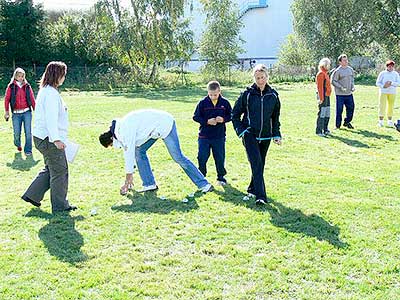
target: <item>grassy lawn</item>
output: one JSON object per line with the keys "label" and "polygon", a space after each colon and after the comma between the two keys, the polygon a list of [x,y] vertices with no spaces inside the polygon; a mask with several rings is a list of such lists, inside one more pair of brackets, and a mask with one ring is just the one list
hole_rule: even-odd
{"label": "grassy lawn", "polygon": [[[284,139],[283,146],[271,145],[265,174],[268,194],[273,203],[262,208],[242,200],[249,180],[250,170],[243,147],[229,123],[227,135],[227,179],[231,184],[206,195],[197,194],[186,203],[181,201],[195,191],[195,187],[169,156],[162,142],[158,141],[149,153],[160,190],[156,193],[142,194],[132,193],[127,197],[119,196],[119,189],[125,177],[122,151],[103,148],[98,142],[98,135],[108,128],[112,118],[140,108],[160,108],[175,115],[183,152],[197,164],[197,124],[191,120],[196,103],[205,94],[202,88],[139,92],[62,92],[70,112],[70,139],[82,145],[76,161],[70,165],[69,201],[80,208],[69,215],[52,216],[48,193],[39,210],[19,198],[43,164],[43,159],[35,149],[31,161],[17,154],[13,145],[11,122],[0,121],[0,299],[266,299],[400,299],[400,161],[400,133],[391,128],[377,128],[377,87],[357,86],[354,130],[333,131],[333,137],[322,138],[315,136],[316,107],[313,84],[277,85],[282,104],[281,120]],[[233,104],[240,90],[231,87],[223,92]],[[214,184],[216,175],[214,165],[210,159],[208,177]],[[135,174],[136,188],[142,186],[139,177]],[[334,128],[334,108],[329,128]],[[394,115],[400,118],[398,103]]]}

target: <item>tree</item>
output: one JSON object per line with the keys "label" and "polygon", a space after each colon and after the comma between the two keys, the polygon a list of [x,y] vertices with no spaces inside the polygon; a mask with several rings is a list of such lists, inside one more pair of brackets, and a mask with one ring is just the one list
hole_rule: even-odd
{"label": "tree", "polygon": [[373,9],[367,11],[368,15],[372,22],[370,33],[379,44],[385,48],[385,49],[391,56],[390,58],[400,61],[400,0],[372,0]]}
{"label": "tree", "polygon": [[122,7],[119,0],[101,0],[98,5],[107,10],[109,16],[114,22],[115,31],[111,39],[120,55],[120,60],[126,62],[130,67],[135,78],[140,81],[150,82],[154,82],[157,76],[158,67],[170,59],[187,59],[193,48],[193,34],[188,28],[188,22],[182,19],[184,4],[184,0],[166,0],[162,1],[140,0],[131,0],[128,8]]}
{"label": "tree", "polygon": [[0,0],[0,55],[3,64],[15,66],[16,63],[20,64],[37,63],[42,59],[46,48],[42,34],[44,26],[44,12],[41,5],[33,5],[33,0],[19,0],[15,1],[5,0]]}
{"label": "tree", "polygon": [[243,52],[241,45],[242,41],[239,36],[242,25],[241,21],[239,20],[238,11],[234,7],[231,0],[201,0],[206,17],[206,28],[201,38],[199,49],[200,58],[207,60],[203,70],[206,74],[210,74],[216,79],[223,81],[226,77],[230,65],[236,63],[238,54]]}
{"label": "tree", "polygon": [[328,57],[335,59],[342,53],[353,55],[361,54],[365,46],[372,42],[372,37],[368,35],[370,26],[370,20],[368,20],[365,12],[370,6],[371,1],[365,0],[295,0],[292,6],[294,18],[294,30],[304,41],[308,49],[312,49],[312,54],[315,61],[323,57]]}
{"label": "tree", "polygon": [[115,30],[114,23],[105,13],[105,11],[95,7],[94,9],[84,13],[81,12],[77,13],[72,12],[66,13],[53,22],[48,24],[47,29],[50,39],[53,59],[63,60],[70,65],[92,65],[118,63],[116,58],[111,40],[112,35]]}
{"label": "tree", "polygon": [[296,34],[288,34],[286,41],[280,48],[278,56],[278,64],[286,66],[309,66],[313,65],[312,52],[310,49],[308,49],[304,41]]}

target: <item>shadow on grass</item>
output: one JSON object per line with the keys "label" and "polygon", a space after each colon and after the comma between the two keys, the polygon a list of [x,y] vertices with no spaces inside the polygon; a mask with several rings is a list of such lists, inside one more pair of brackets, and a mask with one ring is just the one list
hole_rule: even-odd
{"label": "shadow on grass", "polygon": [[[207,95],[206,84],[204,88],[198,87],[190,87],[182,88],[182,87],[174,89],[169,88],[161,89],[130,89],[111,91],[106,93],[107,96],[122,96],[128,98],[143,98],[147,100],[160,100],[177,101],[187,103],[195,103],[199,101]],[[223,96],[230,100],[232,102],[236,101],[240,94],[240,92],[235,92],[227,90],[223,90]],[[246,88],[243,86],[243,90]]]}
{"label": "shadow on grass", "polygon": [[14,154],[14,160],[10,163],[6,163],[7,167],[11,167],[10,168],[22,171],[28,171],[33,167],[38,164],[40,160],[35,161],[33,157],[33,155],[27,156],[25,160],[22,157],[21,151]]}
{"label": "shadow on grass", "polygon": [[88,258],[86,254],[80,248],[85,244],[82,236],[75,228],[75,221],[80,221],[84,219],[82,216],[71,217],[68,213],[58,213],[54,215],[50,214],[39,209],[35,208],[30,211],[25,215],[28,217],[32,217],[44,219],[49,221],[49,223],[40,229],[38,235],[46,247],[50,255],[54,256],[61,261],[70,263],[71,264],[75,264],[86,261]]}
{"label": "shadow on grass", "polygon": [[381,134],[374,132],[366,130],[354,130],[353,133],[359,134],[369,138],[382,139],[389,140],[387,141],[392,141],[396,140],[390,135],[387,135]]}
{"label": "shadow on grass", "polygon": [[341,136],[335,135],[333,135],[333,134],[328,137],[331,139],[336,139],[348,145],[353,147],[364,148],[372,148],[367,144],[366,144],[357,140],[346,138]]}
{"label": "shadow on grass", "polygon": [[269,213],[271,224],[277,227],[284,228],[290,232],[297,233],[316,238],[321,241],[326,241],[338,248],[344,248],[348,247],[348,244],[341,241],[339,237],[340,233],[339,227],[331,224],[316,214],[306,215],[301,210],[288,207],[277,201],[270,198],[271,203],[263,206],[256,205],[253,200],[243,201],[242,199],[246,195],[230,185],[226,185],[224,188],[226,192],[216,191],[215,192],[220,195],[222,200],[246,207],[257,211]]}
{"label": "shadow on grass", "polygon": [[344,248],[349,247],[347,243],[341,241],[339,237],[340,233],[339,227],[331,224],[316,214],[306,215],[300,210],[287,207],[277,201],[273,200],[272,201],[271,205],[266,205],[266,209],[269,213],[271,217],[271,223],[278,227],[285,228],[288,232],[300,233],[312,237],[314,237],[321,241],[326,241],[338,248]]}
{"label": "shadow on grass", "polygon": [[196,102],[201,100],[198,95],[206,94],[203,89],[196,87],[190,87],[188,88],[182,88],[172,89],[168,88],[164,89],[132,89],[118,90],[107,92],[106,95],[111,97],[116,96],[122,96],[128,98],[143,98],[147,100],[164,100],[184,102]]}
{"label": "shadow on grass", "polygon": [[187,212],[199,208],[195,198],[201,195],[197,192],[193,197],[187,198],[188,202],[185,203],[181,200],[177,200],[160,197],[157,197],[157,192],[151,192],[139,193],[135,191],[131,194],[127,194],[127,198],[133,202],[129,204],[110,207],[113,210],[134,213],[149,213],[168,214],[175,211],[180,212]]}

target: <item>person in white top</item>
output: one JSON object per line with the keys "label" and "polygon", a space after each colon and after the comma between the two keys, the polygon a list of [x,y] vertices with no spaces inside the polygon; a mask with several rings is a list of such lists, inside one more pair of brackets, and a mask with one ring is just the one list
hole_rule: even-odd
{"label": "person in white top", "polygon": [[40,206],[45,193],[50,189],[50,196],[53,213],[60,211],[68,211],[76,209],[76,206],[70,205],[67,199],[68,183],[68,164],[66,159],[65,150],[67,140],[68,126],[68,115],[67,108],[59,93],[58,88],[64,82],[67,71],[66,63],[53,61],[48,64],[45,71],[40,80],[40,89],[37,97],[33,133],[35,147],[43,155],[45,166],[39,173],[28,188],[22,197],[22,199],[38,207]]}
{"label": "person in white top", "polygon": [[145,109],[131,112],[121,119],[113,119],[110,129],[99,136],[100,143],[106,148],[112,145],[116,148],[123,148],[124,154],[126,175],[125,184],[121,187],[120,192],[123,195],[127,194],[129,189],[133,188],[133,172],[136,165],[143,183],[143,187],[140,192],[158,190],[146,151],[160,138],[163,140],[171,156],[182,168],[195,185],[203,192],[208,192],[213,189],[212,185],[209,183],[198,169],[188,158],[184,156],[181,150],[177,131],[175,121],[172,115],[164,111],[149,109]]}
{"label": "person in white top", "polygon": [[386,63],[386,70],[382,71],[378,76],[376,82],[376,86],[380,87],[379,94],[379,117],[378,126],[382,127],[385,112],[387,116],[387,124],[392,127],[394,125],[392,119],[396,94],[396,87],[400,85],[400,77],[398,73],[394,70],[395,62],[389,59]]}

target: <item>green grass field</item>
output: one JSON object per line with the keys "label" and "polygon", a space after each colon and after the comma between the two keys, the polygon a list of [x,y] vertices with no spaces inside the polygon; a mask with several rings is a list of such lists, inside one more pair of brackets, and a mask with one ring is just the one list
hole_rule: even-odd
{"label": "green grass field", "polygon": [[[70,165],[69,201],[80,208],[69,215],[51,216],[49,195],[44,200],[40,210],[21,200],[20,196],[43,165],[43,159],[35,149],[31,161],[17,154],[13,145],[11,122],[0,121],[0,299],[294,299],[400,299],[400,162],[400,133],[391,128],[377,128],[377,87],[356,86],[354,130],[333,131],[333,137],[322,138],[315,136],[316,106],[314,84],[276,85],[282,102],[281,119],[284,140],[282,146],[272,145],[269,152],[265,174],[268,195],[273,203],[261,208],[242,200],[249,180],[250,170],[242,144],[228,123],[226,166],[230,185],[205,195],[197,194],[186,203],[181,201],[197,189],[168,155],[162,142],[158,141],[149,153],[159,187],[159,192],[144,195],[135,193],[123,198],[118,191],[125,177],[122,151],[103,148],[98,142],[98,135],[108,128],[111,120],[134,109],[151,107],[168,111],[176,117],[183,152],[196,163],[197,147],[197,124],[191,120],[196,103],[205,94],[202,88],[135,92],[62,92],[70,113],[70,138],[81,145],[76,161]],[[227,87],[223,93],[233,103],[241,90]],[[216,175],[214,165],[210,159],[208,177],[214,184]],[[135,174],[136,189],[142,186],[139,177]],[[400,119],[400,112],[398,104],[394,115]],[[334,109],[329,127],[334,128]]]}

